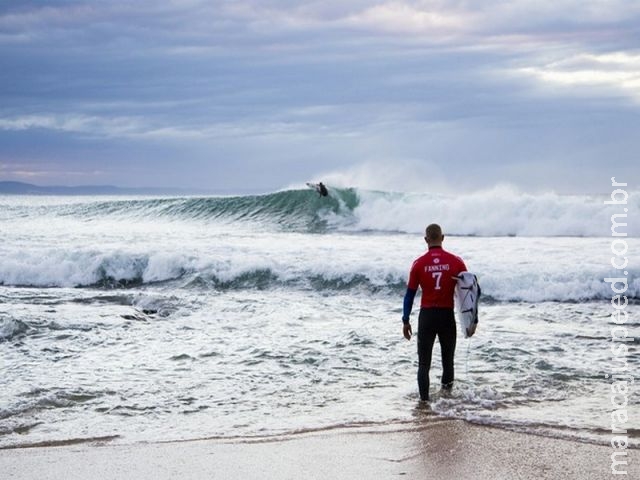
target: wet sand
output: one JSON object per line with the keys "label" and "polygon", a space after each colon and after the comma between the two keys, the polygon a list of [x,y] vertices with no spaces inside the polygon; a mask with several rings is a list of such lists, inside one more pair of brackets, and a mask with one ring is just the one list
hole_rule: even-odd
{"label": "wet sand", "polygon": [[102,443],[0,450],[0,470],[2,479],[64,479],[69,480],[110,479],[164,480],[175,479],[336,479],[476,479],[567,479],[640,478],[640,450],[628,450],[627,475],[611,475],[611,448],[603,446],[512,432],[468,424],[462,420],[433,420],[422,427],[396,426],[334,430],[260,439],[215,439],[177,442],[133,444],[129,445]]}

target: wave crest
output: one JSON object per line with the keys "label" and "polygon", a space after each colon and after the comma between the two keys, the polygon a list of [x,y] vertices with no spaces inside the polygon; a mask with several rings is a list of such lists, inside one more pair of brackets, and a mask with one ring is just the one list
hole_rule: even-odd
{"label": "wave crest", "polygon": [[[78,217],[84,221],[100,220],[107,218],[126,221],[161,219],[199,223],[218,222],[282,231],[317,233],[336,231],[356,232],[379,231],[416,233],[421,231],[425,224],[435,222],[443,224],[449,234],[469,236],[539,236],[544,237],[563,236],[596,237],[610,236],[611,215],[618,212],[611,206],[604,205],[605,196],[542,194],[536,195],[522,192],[510,187],[497,187],[488,191],[450,195],[419,193],[399,193],[337,188],[330,188],[330,197],[320,197],[312,190],[289,190],[263,195],[224,197],[134,199],[62,204],[38,209],[36,214]],[[640,210],[640,193],[632,192],[628,199],[629,217]],[[26,217],[34,213],[9,205],[4,214],[16,219]],[[629,236],[639,236],[640,224],[631,222],[626,230]]]}

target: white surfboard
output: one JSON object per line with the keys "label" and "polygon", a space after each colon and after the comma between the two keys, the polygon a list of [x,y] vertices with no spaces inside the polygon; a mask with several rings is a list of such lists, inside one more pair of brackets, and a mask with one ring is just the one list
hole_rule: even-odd
{"label": "white surfboard", "polygon": [[478,322],[478,304],[481,292],[476,275],[469,272],[462,272],[456,277],[457,283],[455,289],[455,298],[457,307],[460,326],[465,338],[469,338],[475,333]]}

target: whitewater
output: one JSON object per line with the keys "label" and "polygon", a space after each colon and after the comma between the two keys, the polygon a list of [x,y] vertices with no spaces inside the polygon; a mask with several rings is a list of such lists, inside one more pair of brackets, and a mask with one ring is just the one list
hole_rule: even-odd
{"label": "whitewater", "polygon": [[[439,222],[446,232],[445,248],[463,257],[469,269],[478,275],[483,292],[478,332],[469,342],[459,335],[456,358],[457,384],[452,396],[441,396],[435,386],[430,407],[433,414],[532,433],[606,443],[609,414],[606,374],[610,371],[611,288],[603,279],[619,273],[611,266],[611,208],[603,204],[604,196],[528,194],[504,187],[460,196],[332,188],[327,199],[308,189],[292,189],[263,195],[212,197],[70,197],[0,196],[0,360],[4,378],[0,396],[0,448],[102,438],[122,442],[284,434],[299,431],[367,424],[405,424],[417,421],[416,345],[401,338],[402,299],[410,263],[424,252],[423,230],[427,223]],[[640,307],[639,267],[629,262],[629,329],[637,332]],[[640,251],[639,195],[629,196],[628,251]],[[441,373],[437,346],[431,374],[433,386]],[[628,357],[631,372],[640,365],[637,353]],[[637,351],[637,336],[629,351]]]}

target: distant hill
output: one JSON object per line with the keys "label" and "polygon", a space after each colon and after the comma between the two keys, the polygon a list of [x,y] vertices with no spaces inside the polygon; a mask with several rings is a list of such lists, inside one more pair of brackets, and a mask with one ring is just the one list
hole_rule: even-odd
{"label": "distant hill", "polygon": [[160,188],[125,188],[107,185],[83,186],[39,186],[22,182],[8,181],[0,181],[0,194],[31,195],[174,195],[197,194],[206,194],[212,192],[197,191],[182,189]]}

